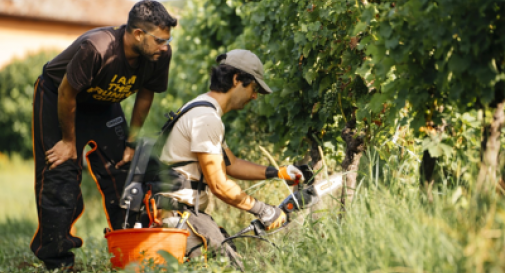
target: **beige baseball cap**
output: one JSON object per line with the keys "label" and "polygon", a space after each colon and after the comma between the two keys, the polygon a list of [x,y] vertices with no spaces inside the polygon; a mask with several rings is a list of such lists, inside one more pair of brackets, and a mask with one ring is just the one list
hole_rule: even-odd
{"label": "beige baseball cap", "polygon": [[264,70],[263,65],[259,58],[255,54],[248,50],[239,49],[235,49],[230,51],[226,53],[226,58],[220,61],[220,64],[226,64],[241,70],[252,75],[261,87],[260,93],[265,94],[273,93],[269,87],[264,81]]}

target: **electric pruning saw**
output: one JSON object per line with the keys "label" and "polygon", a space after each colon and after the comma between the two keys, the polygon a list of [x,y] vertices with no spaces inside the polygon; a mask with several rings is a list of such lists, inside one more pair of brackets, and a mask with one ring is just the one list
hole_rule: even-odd
{"label": "electric pruning saw", "polygon": [[[281,202],[281,203],[278,207],[283,210],[287,217],[287,221],[280,228],[275,231],[267,233],[263,224],[257,219],[252,221],[250,225],[240,231],[236,234],[225,239],[222,243],[223,244],[228,241],[238,238],[249,237],[255,238],[266,241],[276,246],[262,236],[273,234],[277,232],[288,225],[292,220],[292,213],[300,210],[309,208],[318,203],[322,197],[342,187],[342,176],[338,175],[322,181],[315,183],[312,181],[307,184],[307,187],[291,194]],[[255,236],[245,234],[250,232],[254,232]]]}

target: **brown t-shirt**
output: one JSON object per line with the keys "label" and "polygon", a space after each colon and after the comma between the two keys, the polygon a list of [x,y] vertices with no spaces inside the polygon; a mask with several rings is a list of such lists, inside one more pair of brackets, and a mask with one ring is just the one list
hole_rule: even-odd
{"label": "brown t-shirt", "polygon": [[125,56],[123,44],[123,36],[127,27],[124,25],[119,27],[107,27],[90,30],[75,40],[70,46],[48,63],[45,69],[45,76],[49,77],[55,85],[59,86],[66,72],[68,81],[72,87],[79,91],[76,99],[78,104],[82,106],[99,106],[119,102],[143,88],[156,92],[163,92],[167,88],[169,64],[171,57],[171,47],[161,55],[157,62],[151,61],[141,56],[136,68],[131,67]]}

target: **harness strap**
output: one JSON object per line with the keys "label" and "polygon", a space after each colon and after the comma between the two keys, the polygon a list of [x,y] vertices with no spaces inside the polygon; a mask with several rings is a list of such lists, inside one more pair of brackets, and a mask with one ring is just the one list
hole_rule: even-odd
{"label": "harness strap", "polygon": [[[186,222],[188,226],[193,232],[196,235],[202,239],[203,244],[204,248],[206,251],[204,252],[205,262],[205,266],[207,266],[207,249],[208,251],[207,239],[202,235],[196,231],[196,230],[190,222],[188,218],[188,221]],[[196,249],[191,249],[191,252],[195,250]],[[181,214],[180,212],[177,213]]]}
{"label": "harness strap", "polygon": [[222,148],[222,152],[223,158],[225,165],[226,166],[230,166],[231,164],[231,163],[226,153],[224,148]]}
{"label": "harness strap", "polygon": [[174,168],[185,166],[191,163],[198,162],[196,161],[186,161],[178,162],[173,164],[167,165],[158,161],[157,166],[158,166],[154,171],[152,170],[147,170],[145,174],[144,175],[143,180],[133,180],[136,181],[145,181],[149,182],[154,181],[162,181],[163,179],[160,175],[161,170],[162,171],[167,171]]}
{"label": "harness strap", "polygon": [[199,244],[190,249],[191,250],[186,251],[186,256],[189,257],[193,252],[194,251],[198,249],[203,246],[204,246],[203,242]]}
{"label": "harness strap", "polygon": [[[184,108],[179,109],[178,113],[171,112],[166,115],[165,116],[169,119],[164,125],[156,142],[154,151],[158,152],[158,159],[161,152],[162,148],[175,124],[181,116],[182,116],[186,113],[193,108],[203,106],[207,107],[211,107],[216,110],[215,106],[211,103],[207,101],[198,101],[188,105]],[[205,179],[202,172],[200,179],[197,183],[196,188],[197,191],[195,203],[195,214],[198,215],[199,202],[199,198],[202,190],[205,190],[207,186],[203,181]],[[198,161],[185,161],[181,162],[178,162],[164,167],[164,169],[172,169],[178,167],[184,166]],[[224,148],[222,148],[222,152],[224,161],[226,166],[232,165],[226,153]],[[149,177],[149,180],[154,181],[161,181],[159,174],[154,174]],[[195,190],[195,186],[193,181],[190,182],[191,189]]]}
{"label": "harness strap", "polygon": [[216,108],[211,102],[205,101],[197,101],[188,105],[184,108],[179,109],[176,113],[170,112],[166,117],[168,118],[167,122],[163,125],[162,129],[156,142],[154,150],[159,159],[162,149],[169,135],[175,124],[178,120],[181,117],[190,110],[196,107],[202,107],[200,106],[210,107],[216,110]]}
{"label": "harness strap", "polygon": [[199,200],[200,194],[204,184],[203,181],[203,179],[204,177],[202,172],[198,185],[197,189],[197,193],[195,203],[195,215],[199,216],[198,215],[199,205]]}
{"label": "harness strap", "polygon": [[166,169],[167,168],[173,168],[185,166],[189,164],[197,162],[198,161],[181,161],[183,162],[178,162],[173,164],[167,165]]}

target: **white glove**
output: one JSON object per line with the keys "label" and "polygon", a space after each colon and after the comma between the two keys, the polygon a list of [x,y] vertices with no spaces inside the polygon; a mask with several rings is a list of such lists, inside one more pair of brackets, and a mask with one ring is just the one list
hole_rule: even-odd
{"label": "white glove", "polygon": [[303,174],[301,170],[295,166],[293,165],[290,165],[286,166],[282,166],[278,171],[278,177],[287,181],[289,185],[296,185],[300,182],[303,182],[305,179]]}

